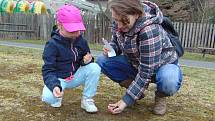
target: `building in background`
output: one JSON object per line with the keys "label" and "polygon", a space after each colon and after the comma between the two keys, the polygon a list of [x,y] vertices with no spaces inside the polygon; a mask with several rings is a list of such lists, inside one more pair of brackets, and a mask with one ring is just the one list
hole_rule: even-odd
{"label": "building in background", "polygon": [[[100,12],[101,12],[101,11],[98,4],[95,1],[91,0],[90,1],[86,0],[42,0],[46,5],[49,12],[53,14],[54,14],[59,7],[65,4],[72,4],[78,7],[83,11],[92,12],[90,13],[96,14]],[[102,0],[102,2],[101,2],[103,6],[102,8],[104,12],[106,8],[107,7],[104,7],[107,2],[107,0],[106,1]]]}

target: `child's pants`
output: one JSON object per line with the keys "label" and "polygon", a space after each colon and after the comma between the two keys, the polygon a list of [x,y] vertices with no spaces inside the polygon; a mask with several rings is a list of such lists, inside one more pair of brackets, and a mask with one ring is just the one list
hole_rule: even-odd
{"label": "child's pants", "polygon": [[[101,69],[98,65],[99,64],[94,63],[90,63],[89,65],[83,66],[78,69],[74,75],[74,76],[73,80],[69,81],[66,82],[64,79],[60,79],[59,77],[60,83],[61,81],[62,91],[63,91],[68,88],[73,88],[77,87],[81,85],[84,85],[83,96],[83,98],[92,98],[96,93],[97,87],[99,80]],[[51,91],[45,86],[44,86],[42,94],[42,100],[47,103],[52,104],[56,103],[61,100],[60,99],[55,97]]]}

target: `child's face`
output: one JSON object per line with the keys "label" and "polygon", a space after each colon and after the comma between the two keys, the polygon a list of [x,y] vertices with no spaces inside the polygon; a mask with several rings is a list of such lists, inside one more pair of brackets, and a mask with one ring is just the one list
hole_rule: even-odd
{"label": "child's face", "polygon": [[81,32],[80,31],[70,32],[66,31],[66,30],[63,26],[62,24],[58,24],[58,27],[60,31],[60,34],[64,37],[68,38],[75,39],[80,36]]}

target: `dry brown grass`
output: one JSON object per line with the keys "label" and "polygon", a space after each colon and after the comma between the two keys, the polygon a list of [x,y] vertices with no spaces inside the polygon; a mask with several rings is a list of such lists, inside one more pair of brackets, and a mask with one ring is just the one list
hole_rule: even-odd
{"label": "dry brown grass", "polygon": [[133,121],[166,121],[186,121],[190,120],[197,121],[215,121],[215,71],[206,70],[191,68],[183,68],[184,76],[184,80],[182,88],[175,96],[168,98],[168,110],[166,116],[157,116],[152,114],[151,111],[153,106],[155,85],[150,85],[149,89],[146,92],[146,98],[137,102],[134,106],[127,108],[122,114],[116,115],[111,115],[107,110],[108,103],[118,101],[124,93],[124,89],[120,87],[103,75],[101,76],[100,83],[97,94],[95,98],[99,111],[97,114],[88,114],[80,108],[80,103],[82,87],[76,89],[66,90],[65,93],[62,107],[58,109],[52,108],[46,104],[42,103],[40,99],[43,83],[41,75],[41,66],[43,63],[41,57],[42,50],[28,49],[24,49],[0,46],[0,82],[1,80],[0,89],[0,120],[5,121],[5,120],[16,121],[14,120],[27,121],[31,120],[38,121],[47,121],[51,120],[55,121],[59,120],[64,121],[66,120],[71,121]]}

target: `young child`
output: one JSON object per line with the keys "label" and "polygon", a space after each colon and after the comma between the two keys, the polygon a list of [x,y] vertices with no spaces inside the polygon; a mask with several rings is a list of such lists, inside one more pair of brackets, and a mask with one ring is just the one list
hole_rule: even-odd
{"label": "young child", "polygon": [[98,111],[97,107],[96,107],[92,98],[96,93],[98,83],[100,75],[101,68],[95,63],[93,63],[93,58],[91,54],[90,55],[90,50],[86,40],[82,37],[81,32],[85,30],[82,18],[79,9],[71,5],[65,5],[59,9],[56,14],[57,20],[57,25],[58,29],[53,30],[51,35],[51,39],[47,42],[44,49],[43,56],[44,64],[42,68],[42,73],[45,85],[43,89],[42,96],[42,101],[43,101],[49,104],[53,107],[60,107],[61,105],[63,95],[63,91],[68,88],[74,88],[84,84],[83,96],[81,102],[81,107],[88,112],[93,113]]}

